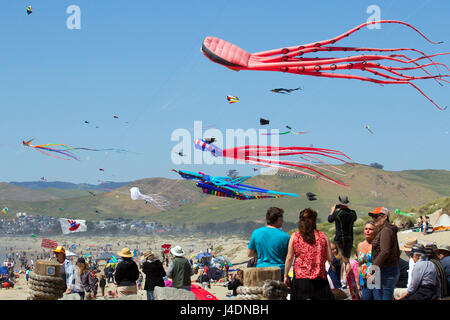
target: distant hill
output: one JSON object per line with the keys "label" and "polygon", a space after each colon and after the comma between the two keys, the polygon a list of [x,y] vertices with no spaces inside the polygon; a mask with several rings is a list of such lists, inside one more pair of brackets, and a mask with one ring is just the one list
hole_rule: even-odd
{"label": "distant hill", "polygon": [[[65,196],[61,189],[54,189],[50,194],[41,193],[45,190],[13,189],[20,187],[13,184],[0,184],[0,206],[7,206],[11,212],[24,212],[56,216],[67,216],[95,220],[103,220],[107,218],[131,218],[146,219],[166,224],[180,224],[189,227],[211,224],[218,228],[225,224],[250,222],[265,223],[265,213],[270,206],[277,206],[285,209],[285,221],[295,223],[298,219],[298,214],[303,208],[311,207],[318,211],[320,220],[325,221],[338,195],[347,195],[351,202],[350,207],[356,210],[359,216],[365,217],[370,210],[379,206],[385,206],[392,210],[422,206],[437,199],[450,195],[450,172],[443,170],[411,170],[395,172],[378,169],[368,166],[358,164],[353,166],[345,165],[339,167],[347,172],[344,177],[333,175],[351,186],[343,187],[303,176],[269,175],[251,177],[247,182],[259,187],[286,192],[297,193],[300,197],[284,197],[279,199],[237,200],[206,195],[191,181],[160,178],[149,178],[128,183],[112,190],[104,190],[93,195],[86,191],[74,197]],[[170,206],[163,210],[145,202],[131,200],[129,189],[134,186],[139,187],[142,194],[160,194],[169,200]],[[317,201],[308,201],[305,195],[308,191],[317,194]],[[28,200],[26,195],[31,196],[34,200]],[[35,194],[30,192],[40,192]]]}
{"label": "distant hill", "polygon": [[37,190],[51,188],[55,189],[86,190],[97,190],[102,191],[116,189],[122,187],[130,182],[105,182],[97,185],[87,184],[77,184],[65,182],[61,182],[57,181],[55,182],[37,181],[32,182],[8,182],[11,184],[31,189]]}

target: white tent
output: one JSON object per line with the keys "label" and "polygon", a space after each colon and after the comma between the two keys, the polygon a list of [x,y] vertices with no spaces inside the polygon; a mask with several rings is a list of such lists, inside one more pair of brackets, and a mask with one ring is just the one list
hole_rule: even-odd
{"label": "white tent", "polygon": [[66,250],[65,253],[66,253],[66,257],[75,257],[79,255],[68,250]]}
{"label": "white tent", "polygon": [[450,230],[450,217],[448,214],[444,213],[440,215],[440,216],[436,222],[433,227],[433,232],[439,231]]}

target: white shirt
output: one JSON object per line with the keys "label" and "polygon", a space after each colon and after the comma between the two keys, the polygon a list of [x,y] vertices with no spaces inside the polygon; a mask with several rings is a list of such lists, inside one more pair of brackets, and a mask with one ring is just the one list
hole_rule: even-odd
{"label": "white shirt", "polygon": [[407,288],[411,288],[410,287],[412,276],[412,274],[415,262],[414,261],[410,256],[409,261],[408,278],[407,284]]}

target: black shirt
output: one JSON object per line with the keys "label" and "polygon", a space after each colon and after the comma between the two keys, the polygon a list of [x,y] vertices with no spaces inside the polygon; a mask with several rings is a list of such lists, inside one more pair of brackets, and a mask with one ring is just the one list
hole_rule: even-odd
{"label": "black shirt", "polygon": [[346,207],[342,207],[340,208],[336,208],[332,215],[329,215],[328,220],[329,223],[335,222],[335,227],[336,231],[334,240],[341,243],[349,240],[353,240],[353,228],[354,222],[358,219],[355,211],[350,209]]}

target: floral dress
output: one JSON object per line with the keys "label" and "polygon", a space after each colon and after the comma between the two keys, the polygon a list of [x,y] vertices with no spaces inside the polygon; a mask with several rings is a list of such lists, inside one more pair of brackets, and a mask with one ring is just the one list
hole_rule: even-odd
{"label": "floral dress", "polygon": [[369,268],[372,264],[372,252],[370,251],[366,253],[362,252],[364,251],[359,251],[358,258],[358,262],[360,265],[360,285],[362,286],[366,284],[367,278],[367,272]]}

